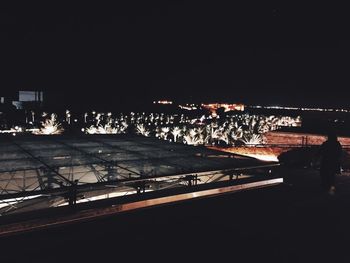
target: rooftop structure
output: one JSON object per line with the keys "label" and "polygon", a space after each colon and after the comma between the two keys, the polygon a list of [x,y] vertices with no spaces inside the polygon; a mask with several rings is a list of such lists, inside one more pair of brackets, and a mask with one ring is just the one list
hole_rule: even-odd
{"label": "rooftop structure", "polygon": [[258,166],[264,163],[254,159],[237,155],[211,150],[204,147],[198,147],[183,145],[145,137],[120,135],[114,136],[89,135],[83,136],[70,136],[12,136],[2,137],[0,141],[0,214],[5,214],[43,208],[60,206],[68,204],[67,196],[74,186],[77,190],[77,202],[82,202],[127,195],[148,191],[152,191],[184,186],[191,184],[215,182],[234,175],[233,169],[245,169]]}

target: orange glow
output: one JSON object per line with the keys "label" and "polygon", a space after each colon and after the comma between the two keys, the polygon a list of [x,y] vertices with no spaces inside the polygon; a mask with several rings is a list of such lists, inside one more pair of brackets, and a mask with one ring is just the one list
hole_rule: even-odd
{"label": "orange glow", "polygon": [[290,148],[286,147],[280,148],[282,147],[230,147],[226,148],[216,147],[206,147],[208,148],[221,151],[224,152],[235,153],[237,154],[255,158],[263,161],[267,161],[278,162],[278,156],[283,152],[290,150]]}
{"label": "orange glow", "polygon": [[220,108],[224,108],[224,112],[233,111],[244,111],[244,104],[234,104],[216,103],[212,103],[208,104],[201,104],[202,108],[209,110],[213,116],[215,116],[217,115],[216,111]]}

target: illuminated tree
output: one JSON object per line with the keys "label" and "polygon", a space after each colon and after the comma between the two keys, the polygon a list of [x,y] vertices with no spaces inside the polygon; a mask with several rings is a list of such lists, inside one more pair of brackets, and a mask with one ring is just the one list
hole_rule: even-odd
{"label": "illuminated tree", "polygon": [[136,127],[136,132],[141,135],[148,137],[150,135],[150,131],[146,128],[144,124],[137,124]]}
{"label": "illuminated tree", "polygon": [[174,142],[177,142],[178,141],[178,137],[181,136],[182,132],[182,130],[177,126],[175,126],[172,130],[171,132],[173,136]]}
{"label": "illuminated tree", "polygon": [[251,133],[244,136],[241,140],[246,146],[255,146],[263,143],[262,135],[258,134]]}
{"label": "illuminated tree", "polygon": [[[57,119],[57,115],[53,113],[52,113],[50,117],[41,122],[42,127],[38,130],[40,131],[34,131],[33,133],[37,135],[52,135],[59,134],[63,133],[64,129],[63,129],[61,124]],[[47,114],[43,115],[46,116],[47,116]]]}

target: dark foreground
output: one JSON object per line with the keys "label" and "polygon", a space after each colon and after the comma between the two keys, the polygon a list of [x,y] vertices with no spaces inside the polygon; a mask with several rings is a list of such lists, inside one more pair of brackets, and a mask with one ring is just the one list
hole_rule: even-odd
{"label": "dark foreground", "polygon": [[1,262],[133,262],[137,261],[152,262],[166,262],[170,261],[185,262],[194,261],[231,262],[350,262],[350,253],[348,249],[350,242],[350,176],[340,176],[337,194],[332,197],[319,192],[319,178],[315,172],[304,170],[286,172],[286,184],[274,187],[191,201],[133,212],[89,222],[24,234],[0,239]]}

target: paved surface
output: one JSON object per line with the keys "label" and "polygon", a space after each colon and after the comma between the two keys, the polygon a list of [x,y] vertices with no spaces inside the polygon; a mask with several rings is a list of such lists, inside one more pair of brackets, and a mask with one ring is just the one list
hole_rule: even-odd
{"label": "paved surface", "polygon": [[284,173],[287,184],[270,188],[219,196],[214,198],[195,200],[172,205],[132,212],[95,221],[14,236],[1,239],[1,262],[125,262],[133,262],[142,260],[146,262],[166,262],[170,261],[185,262],[193,261],[234,262],[350,262],[350,253],[348,249],[350,242],[350,177],[346,175],[339,177],[336,195],[332,196],[322,193],[319,189],[320,180],[316,171],[301,169],[287,169]]}

